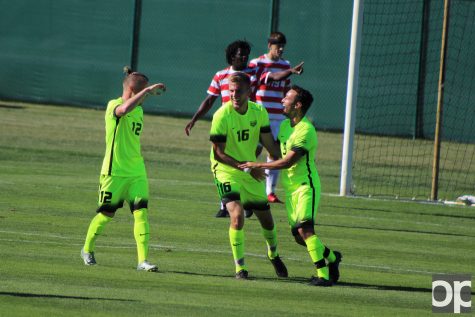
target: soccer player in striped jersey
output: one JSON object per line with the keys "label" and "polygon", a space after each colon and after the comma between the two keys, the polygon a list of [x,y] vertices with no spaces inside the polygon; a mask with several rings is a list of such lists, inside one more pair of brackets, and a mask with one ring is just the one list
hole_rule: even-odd
{"label": "soccer player in striped jersey", "polygon": [[229,236],[236,269],[236,278],[245,280],[248,276],[248,270],[244,255],[244,208],[254,211],[262,227],[262,232],[267,244],[267,256],[273,265],[278,277],[287,277],[288,273],[284,264],[281,260],[277,248],[277,237],[276,230],[265,192],[265,187],[262,181],[265,176],[263,169],[242,169],[237,167],[242,162],[256,160],[256,148],[260,140],[267,150],[274,155],[279,156],[279,150],[270,133],[268,114],[262,106],[249,100],[251,92],[250,79],[247,74],[239,71],[229,77],[229,91],[231,100],[220,107],[213,116],[210,132],[210,139],[214,156],[212,168],[219,193],[230,214],[230,221]]}
{"label": "soccer player in striped jersey", "polygon": [[[281,58],[286,44],[286,38],[284,34],[280,32],[272,32],[268,40],[268,52],[261,56],[250,61],[249,67],[257,69],[258,84],[256,94],[256,102],[261,104],[265,107],[269,114],[270,124],[274,139],[276,139],[279,131],[280,123],[284,120],[283,109],[281,102],[290,85],[290,78],[287,76],[282,78],[282,80],[275,81],[269,81],[269,75],[276,72],[286,72],[289,74],[296,74],[300,75],[303,71],[303,62],[298,65],[293,69],[288,61]],[[275,189],[279,173],[279,170],[269,170],[265,172],[268,176],[266,180],[266,192],[268,197],[268,201],[272,203],[277,203],[281,202],[275,194]],[[272,161],[271,157],[267,156],[267,161]]]}
{"label": "soccer player in striped jersey", "polygon": [[247,41],[237,40],[228,45],[225,51],[226,56],[226,60],[229,66],[217,72],[213,77],[207,91],[207,96],[201,103],[198,109],[186,126],[185,129],[186,134],[189,135],[197,120],[204,116],[212,107],[217,98],[221,95],[221,104],[227,103],[230,99],[228,87],[228,77],[237,71],[241,71],[247,74],[251,77],[251,86],[254,91],[256,84],[256,69],[248,67],[248,63],[251,47]]}
{"label": "soccer player in striped jersey", "polygon": [[121,97],[109,101],[105,114],[106,144],[106,150],[100,175],[99,198],[97,214],[90,223],[83,248],[81,252],[81,257],[86,265],[92,265],[96,264],[94,253],[96,239],[103,231],[105,227],[113,218],[117,209],[123,206],[124,201],[127,201],[134,218],[134,236],[136,241],[138,258],[137,270],[154,272],[158,270],[157,266],[147,262],[149,234],[148,207],[149,191],[144,160],[141,154],[140,138],[144,128],[142,103],[149,95],[158,95],[167,88],[161,83],[149,85],[148,79],[144,74],[132,71],[127,66],[124,70],[126,74],[123,83],[123,92]]}
{"label": "soccer player in striped jersey", "polygon": [[342,257],[340,252],[331,250],[324,245],[316,234],[314,229],[321,188],[319,177],[315,162],[315,158],[318,142],[315,128],[305,115],[313,100],[312,94],[299,86],[292,86],[282,101],[284,109],[283,113],[289,118],[282,122],[278,136],[282,158],[275,161],[264,163],[248,162],[237,166],[242,169],[250,168],[283,169],[282,182],[286,195],[286,206],[288,218],[292,233],[297,243],[306,247],[316,270],[315,275],[311,277],[310,284],[317,286],[330,286],[339,280],[339,264]]}

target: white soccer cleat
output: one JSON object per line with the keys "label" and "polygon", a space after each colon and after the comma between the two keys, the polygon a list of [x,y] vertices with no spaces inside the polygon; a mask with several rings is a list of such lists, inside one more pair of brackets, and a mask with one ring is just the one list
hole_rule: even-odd
{"label": "white soccer cleat", "polygon": [[81,249],[81,254],[80,252],[81,257],[83,260],[85,265],[89,265],[89,266],[97,264],[94,256],[94,252],[92,252],[88,253],[83,250],[85,249]]}
{"label": "white soccer cleat", "polygon": [[144,261],[139,264],[138,263],[137,270],[139,271],[156,272],[158,271],[158,267],[157,266],[152,264],[147,261]]}

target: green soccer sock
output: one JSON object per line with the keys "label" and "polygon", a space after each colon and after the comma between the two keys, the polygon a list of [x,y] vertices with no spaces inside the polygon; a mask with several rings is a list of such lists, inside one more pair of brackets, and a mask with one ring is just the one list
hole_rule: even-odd
{"label": "green soccer sock", "polygon": [[95,242],[97,238],[103,231],[106,224],[110,222],[112,218],[106,216],[100,212],[92,219],[92,220],[89,226],[85,241],[84,248],[83,248],[85,252],[90,253],[90,252],[94,252],[95,248]]}
{"label": "green soccer sock", "polygon": [[134,220],[134,236],[136,241],[138,258],[138,262],[139,264],[147,259],[148,255],[149,245],[148,245],[150,234],[149,226],[147,209],[143,208],[144,209],[137,210],[133,212]]}
{"label": "green soccer sock", "polygon": [[305,242],[307,245],[307,249],[310,256],[316,268],[317,276],[322,278],[329,279],[329,271],[324,259],[323,254],[325,247],[320,240],[316,235],[312,235],[312,236],[306,239]]}
{"label": "green soccer sock", "polygon": [[276,227],[274,226],[273,230],[269,230],[262,228],[262,233],[266,240],[268,251],[268,257],[272,259],[278,256],[277,247],[277,240]]}
{"label": "green soccer sock", "polygon": [[241,230],[237,230],[230,227],[229,230],[229,237],[236,269],[236,273],[240,271],[241,270],[247,270],[247,266],[245,265],[244,258],[244,232],[241,228]]}
{"label": "green soccer sock", "polygon": [[325,248],[323,254],[324,258],[326,258],[330,264],[336,261],[336,257],[333,251],[327,247],[325,245]]}

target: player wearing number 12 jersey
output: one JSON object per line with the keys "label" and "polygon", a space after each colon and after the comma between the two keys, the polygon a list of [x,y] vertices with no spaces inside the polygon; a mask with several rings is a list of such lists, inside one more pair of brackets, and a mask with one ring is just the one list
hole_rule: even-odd
{"label": "player wearing number 12 jersey", "polygon": [[147,262],[148,252],[149,231],[148,212],[148,201],[149,193],[144,160],[141,154],[140,138],[143,131],[143,110],[141,105],[147,96],[159,94],[166,88],[162,83],[149,85],[148,79],[144,74],[132,71],[127,67],[125,68],[126,76],[123,82],[123,93],[121,97],[110,101],[107,107],[105,116],[106,136],[106,150],[101,171],[97,214],[91,221],[86,237],[84,246],[81,252],[81,257],[86,265],[92,265],[96,264],[94,253],[96,239],[103,231],[105,227],[112,219],[117,209],[123,206],[126,200],[134,217],[134,235],[137,245],[138,263],[137,270],[150,271],[157,271],[157,266]]}

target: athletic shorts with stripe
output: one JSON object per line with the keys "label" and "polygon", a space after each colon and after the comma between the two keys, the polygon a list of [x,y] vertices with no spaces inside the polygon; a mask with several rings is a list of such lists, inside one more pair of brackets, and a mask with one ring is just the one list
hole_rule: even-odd
{"label": "athletic shorts with stripe", "polygon": [[130,210],[132,212],[136,210],[148,207],[149,193],[148,181],[146,175],[133,177],[123,177],[117,176],[101,175],[100,178],[98,207],[97,212],[105,211],[110,212],[114,212],[119,208],[123,207],[124,200],[129,204]]}
{"label": "athletic shorts with stripe", "polygon": [[306,184],[297,187],[292,191],[286,191],[286,206],[289,225],[290,225],[293,235],[298,234],[297,229],[304,226],[314,226],[316,219],[317,210],[320,198],[320,188],[316,188]]}
{"label": "athletic shorts with stripe", "polygon": [[224,204],[233,201],[240,201],[245,210],[268,210],[270,209],[267,198],[264,182],[259,182],[247,173],[238,171],[241,175],[238,176],[234,174],[232,175],[228,173],[214,169],[213,173],[215,177],[215,182],[220,196]]}

